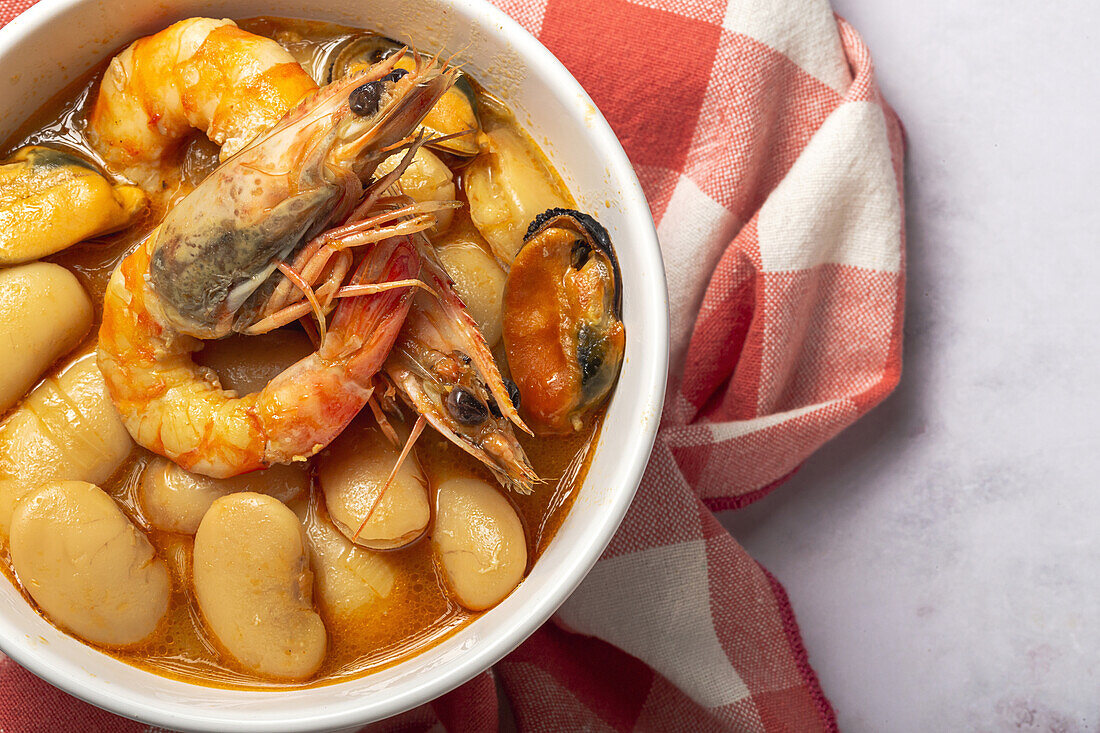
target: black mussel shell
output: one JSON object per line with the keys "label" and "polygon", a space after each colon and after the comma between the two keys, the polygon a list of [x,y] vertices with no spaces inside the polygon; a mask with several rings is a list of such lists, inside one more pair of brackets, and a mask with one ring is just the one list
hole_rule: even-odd
{"label": "black mussel shell", "polygon": [[[530,224],[524,236],[525,244],[545,229],[552,228],[570,229],[580,234],[588,246],[605,254],[611,264],[614,281],[614,299],[613,306],[615,317],[622,319],[622,277],[618,261],[607,230],[592,216],[575,210],[563,208],[552,208],[538,215]],[[575,250],[575,258],[582,260],[586,252]]]}
{"label": "black mussel shell", "polygon": [[20,149],[13,157],[25,160],[35,167],[50,168],[73,166],[84,168],[99,173],[100,171],[90,162],[81,157],[76,153],[67,149],[61,149],[35,145]]}
{"label": "black mussel shell", "polygon": [[377,34],[363,34],[350,37],[346,41],[331,52],[331,61],[328,66],[327,82],[332,82],[346,75],[352,66],[360,63],[371,65],[391,55],[405,46],[390,38]]}

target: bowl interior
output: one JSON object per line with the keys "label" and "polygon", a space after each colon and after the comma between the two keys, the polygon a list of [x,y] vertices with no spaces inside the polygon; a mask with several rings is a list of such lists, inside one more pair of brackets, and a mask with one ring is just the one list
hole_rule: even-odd
{"label": "bowl interior", "polygon": [[568,518],[527,579],[504,602],[449,639],[400,664],[361,679],[302,691],[246,692],[206,688],[159,677],[125,665],[61,633],[34,613],[10,583],[0,581],[0,646],[11,657],[50,682],[93,703],[152,724],[191,730],[284,731],[325,729],[353,725],[392,715],[438,696],[488,667],[543,623],[577,585],[608,543],[636,490],[659,422],[667,362],[667,302],[663,267],[648,208],[625,154],[588,96],[549,52],[498,10],[479,0],[373,0],[313,0],[307,4],[285,0],[114,0],[44,0],[0,32],[0,82],[0,140],[68,82],[124,44],[179,19],[200,15],[238,18],[268,14],[323,19],[377,30],[425,49],[458,49],[477,79],[508,103],[563,176],[582,210],[594,213],[608,229],[619,255],[624,281],[624,318],[627,328],[626,358],[592,467]]}

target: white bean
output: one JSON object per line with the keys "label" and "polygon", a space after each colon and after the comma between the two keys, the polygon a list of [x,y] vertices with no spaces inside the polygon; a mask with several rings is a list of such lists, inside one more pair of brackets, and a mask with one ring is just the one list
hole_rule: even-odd
{"label": "white bean", "polygon": [[195,537],[193,556],[194,592],[203,616],[214,637],[237,662],[253,673],[283,680],[302,680],[314,674],[321,665],[326,651],[326,628],[312,606],[312,581],[302,529],[294,513],[273,497],[247,492],[231,494],[217,499],[204,516]]}
{"label": "white bean", "polygon": [[3,367],[0,371],[0,415],[18,401],[52,363],[75,347],[91,326],[93,314],[91,301],[73,274],[57,264],[39,262],[0,270],[0,353],[4,354]]}
{"label": "white bean", "polygon": [[479,242],[485,241],[474,231],[469,231],[437,242],[436,249],[442,265],[454,282],[455,287],[486,341],[491,346],[499,341],[502,330],[502,299],[507,276],[495,259]]}
{"label": "white bean", "polygon": [[166,531],[194,534],[207,510],[216,499],[231,493],[250,491],[272,496],[285,504],[309,488],[309,476],[304,464],[276,465],[264,470],[225,479],[217,479],[187,471],[168,459],[157,456],[150,461],[142,475],[139,494],[145,516],[154,527]]}
{"label": "white bean", "polygon": [[469,166],[464,176],[464,188],[469,202],[471,219],[492,248],[493,252],[502,262],[510,264],[523,243],[523,237],[529,225],[538,215],[551,208],[569,206],[566,198],[560,193],[551,173],[528,141],[505,126],[487,132],[482,140],[483,153]]}
{"label": "white bean", "polygon": [[391,549],[407,545],[423,534],[430,518],[426,480],[414,453],[408,455],[360,532],[356,534],[369,513],[399,457],[400,449],[392,445],[377,426],[365,421],[358,421],[347,428],[319,457],[317,463],[317,478],[322,488],[330,517],[341,532],[358,544],[375,549]]}
{"label": "white bean", "polygon": [[322,504],[314,498],[311,502],[299,500],[291,504],[302,523],[305,530],[319,603],[331,619],[347,621],[361,616],[365,610],[374,613],[383,612],[395,586],[397,570],[393,560],[385,554],[354,545],[335,527]]}
{"label": "white bean", "polygon": [[[416,151],[410,164],[398,180],[397,184],[401,191],[417,202],[440,201],[454,200],[456,191],[451,171],[435,154],[423,147]],[[430,236],[447,230],[452,220],[454,210],[444,209],[435,213],[436,223],[428,232]],[[404,155],[395,155],[382,161],[376,170],[376,176],[381,176],[393,170],[402,159]]]}
{"label": "white bean", "polygon": [[470,610],[482,610],[496,605],[516,587],[523,577],[527,562],[526,542],[521,521],[513,508],[497,489],[481,480],[470,478],[452,478],[439,485],[436,497],[436,518],[431,534],[432,544],[444,569],[446,582],[458,602]]}
{"label": "white bean", "polygon": [[111,476],[131,452],[133,444],[110,398],[93,352],[80,357],[57,375],[44,380],[0,426],[0,533],[7,537],[15,502],[24,494],[48,481],[73,480],[101,483]]}
{"label": "white bean", "polygon": [[90,483],[67,481],[43,485],[24,496],[17,505],[11,523],[11,557],[18,579],[55,624],[93,643],[114,646],[130,645],[151,636],[167,609],[171,584],[165,563],[155,555],[153,547],[106,493]]}

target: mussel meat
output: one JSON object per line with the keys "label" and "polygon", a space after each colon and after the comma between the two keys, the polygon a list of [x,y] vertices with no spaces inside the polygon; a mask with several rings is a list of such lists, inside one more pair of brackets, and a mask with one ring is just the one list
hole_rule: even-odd
{"label": "mussel meat", "polygon": [[567,433],[583,429],[586,418],[603,403],[617,379],[625,349],[625,330],[621,320],[621,273],[607,232],[593,217],[571,209],[554,208],[542,213],[531,224],[509,273],[503,297],[503,335],[509,368],[522,396],[521,413],[526,423],[540,433]]}
{"label": "mussel meat", "polygon": [[[421,127],[432,138],[447,138],[436,142],[428,142],[427,146],[463,158],[469,158],[478,154],[480,149],[477,140],[481,127],[477,111],[477,96],[467,76],[460,72],[454,85],[436,104],[423,119]],[[328,69],[328,82],[369,66],[401,50],[405,46],[390,38],[376,34],[364,34],[351,37],[334,51]],[[409,54],[396,62],[396,68],[411,72],[416,62]]]}
{"label": "mussel meat", "polygon": [[90,163],[69,150],[28,145],[0,165],[0,267],[26,262],[52,254],[88,238],[120,229],[128,225],[147,207],[147,196],[140,188],[114,182]]}

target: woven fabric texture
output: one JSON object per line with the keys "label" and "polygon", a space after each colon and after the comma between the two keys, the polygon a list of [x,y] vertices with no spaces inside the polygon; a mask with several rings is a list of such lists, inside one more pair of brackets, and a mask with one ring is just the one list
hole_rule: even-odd
{"label": "woven fabric texture", "polygon": [[[869,52],[858,34],[821,0],[494,0],[500,7],[541,40],[575,75],[607,118],[630,156],[650,202],[667,270],[671,305],[671,373],[660,433],[637,497],[607,552],[554,619],[491,670],[434,702],[372,727],[371,731],[496,730],[499,686],[523,731],[791,731],[836,730],[835,717],[810,665],[783,587],[724,530],[712,512],[745,506],[783,483],[811,453],[882,400],[900,377],[904,291],[903,136],[901,125],[879,94]],[[5,659],[0,665],[0,728],[6,731],[149,730],[69,698]],[[32,3],[0,0],[0,26]]]}

